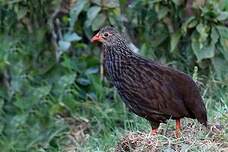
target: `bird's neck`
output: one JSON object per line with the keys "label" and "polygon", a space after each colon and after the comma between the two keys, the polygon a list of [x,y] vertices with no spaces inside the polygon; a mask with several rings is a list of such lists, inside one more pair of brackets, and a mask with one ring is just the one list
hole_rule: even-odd
{"label": "bird's neck", "polygon": [[104,66],[105,70],[109,76],[113,81],[117,81],[121,78],[123,66],[129,61],[130,61],[131,55],[132,57],[134,53],[132,52],[128,46],[105,46],[104,44],[102,51],[103,49],[104,59]]}
{"label": "bird's neck", "polygon": [[127,44],[123,44],[119,45],[111,45],[113,46],[105,45],[101,46],[103,47],[104,55],[105,56],[109,56],[109,55],[118,57],[122,57],[127,56],[125,57],[129,56],[134,55],[134,53],[129,47]]}

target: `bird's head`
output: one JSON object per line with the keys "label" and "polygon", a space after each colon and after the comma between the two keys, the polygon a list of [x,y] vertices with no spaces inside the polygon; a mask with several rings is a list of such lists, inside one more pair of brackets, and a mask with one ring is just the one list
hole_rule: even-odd
{"label": "bird's head", "polygon": [[100,42],[104,45],[108,46],[112,46],[117,45],[126,41],[122,38],[121,34],[113,27],[111,26],[107,26],[102,28],[101,28],[98,33],[94,36],[92,37],[91,42]]}

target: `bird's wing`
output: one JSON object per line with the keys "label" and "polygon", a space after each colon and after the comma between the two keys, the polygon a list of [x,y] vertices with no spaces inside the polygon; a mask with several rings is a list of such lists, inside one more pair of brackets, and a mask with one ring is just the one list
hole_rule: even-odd
{"label": "bird's wing", "polygon": [[125,91],[126,91],[125,96],[127,94],[132,106],[136,106],[136,109],[140,109],[145,111],[145,113],[160,113],[169,116],[176,117],[187,116],[188,112],[185,106],[183,101],[178,94],[176,85],[173,81],[172,72],[170,73],[169,69],[158,67],[160,66],[154,66],[154,64],[149,64],[149,62],[145,62],[139,63],[134,62],[124,70],[126,80],[122,83]]}
{"label": "bird's wing", "polygon": [[185,106],[189,113],[191,118],[197,118],[199,122],[205,125],[206,127],[207,123],[207,113],[205,105],[202,98],[200,94],[200,92],[196,84],[192,79],[191,77],[186,74],[179,71],[174,70],[167,67],[168,70],[172,70],[172,79],[175,84],[179,84],[175,86],[177,86],[177,91],[183,101]]}
{"label": "bird's wing", "polygon": [[[171,87],[173,89],[168,92],[173,92],[176,95],[171,94],[168,95],[172,95],[172,97],[176,96],[173,101],[173,103],[176,103],[176,107],[177,106],[181,107],[180,111],[185,112],[186,116],[193,118],[197,118],[199,122],[205,125],[206,127],[207,123],[207,114],[205,106],[200,94],[199,90],[196,84],[189,75],[186,74],[182,72],[175,70],[171,68],[160,65],[157,65],[159,68],[160,73],[163,73],[164,77],[163,81],[165,82],[167,87]],[[178,110],[179,109],[174,107],[173,106],[174,110]],[[180,105],[178,99],[180,99],[181,103]]]}

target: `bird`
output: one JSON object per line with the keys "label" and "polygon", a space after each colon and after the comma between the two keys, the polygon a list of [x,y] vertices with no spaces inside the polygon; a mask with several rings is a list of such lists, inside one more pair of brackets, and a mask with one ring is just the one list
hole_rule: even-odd
{"label": "bird", "polygon": [[128,42],[120,32],[113,26],[105,26],[98,31],[91,39],[92,44],[96,42],[102,43],[101,48],[103,55],[103,62],[104,70],[108,79],[115,88],[128,109],[135,114],[148,120],[151,126],[150,135],[157,135],[160,123],[167,123],[167,121],[171,119],[176,120],[176,125],[175,134],[178,139],[180,136],[181,128],[181,124],[180,120],[185,117],[195,119],[205,126],[207,126],[207,113],[205,105],[198,88],[193,79],[188,75],[180,71],[147,58],[141,56],[130,48]]}

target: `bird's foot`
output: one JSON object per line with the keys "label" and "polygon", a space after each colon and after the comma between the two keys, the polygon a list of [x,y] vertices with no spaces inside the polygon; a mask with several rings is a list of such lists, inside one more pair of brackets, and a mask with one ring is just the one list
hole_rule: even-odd
{"label": "bird's foot", "polygon": [[181,133],[179,129],[176,129],[175,133],[176,137],[176,138],[180,138],[181,137]]}
{"label": "bird's foot", "polygon": [[175,135],[176,133],[176,138],[180,138],[181,132],[181,130],[180,132],[181,126],[180,119],[177,119],[176,122],[176,128]]}
{"label": "bird's foot", "polygon": [[152,129],[150,133],[151,136],[153,136],[157,135],[158,131],[158,129],[156,128],[154,129]]}

